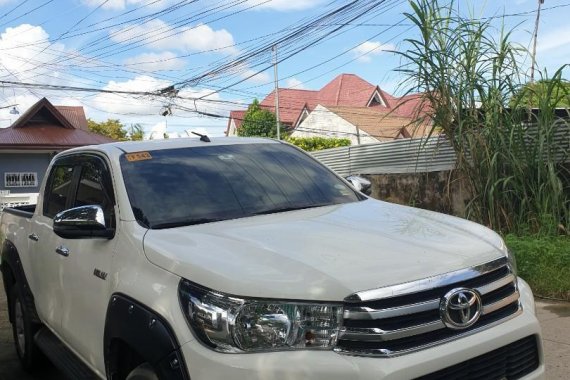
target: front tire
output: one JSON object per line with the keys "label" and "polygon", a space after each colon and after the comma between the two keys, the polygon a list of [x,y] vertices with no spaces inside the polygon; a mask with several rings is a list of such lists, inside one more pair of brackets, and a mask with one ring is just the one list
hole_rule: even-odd
{"label": "front tire", "polygon": [[30,318],[29,311],[25,308],[24,299],[17,283],[12,287],[11,294],[11,308],[13,315],[13,320],[12,327],[15,346],[18,357],[23,368],[28,371],[32,371],[40,367],[44,360],[43,355],[34,342],[34,336],[41,326],[32,322]]}
{"label": "front tire", "polygon": [[147,363],[143,363],[130,372],[126,379],[127,380],[159,380],[158,376],[152,367]]}

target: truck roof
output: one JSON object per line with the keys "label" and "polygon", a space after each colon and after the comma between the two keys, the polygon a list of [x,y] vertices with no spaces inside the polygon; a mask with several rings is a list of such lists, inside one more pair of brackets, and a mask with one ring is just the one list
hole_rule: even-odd
{"label": "truck roof", "polygon": [[148,151],[194,147],[227,145],[246,144],[258,144],[279,143],[279,141],[267,138],[225,137],[212,137],[210,142],[204,142],[197,138],[192,138],[182,138],[153,140],[133,141],[117,142],[97,145],[85,146],[68,150],[61,154],[65,154],[78,151],[101,151],[106,153],[110,156],[116,156],[125,153],[130,153]]}

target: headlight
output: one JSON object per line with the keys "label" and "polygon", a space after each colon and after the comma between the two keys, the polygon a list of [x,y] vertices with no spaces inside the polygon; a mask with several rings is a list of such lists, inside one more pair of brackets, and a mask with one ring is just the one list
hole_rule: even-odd
{"label": "headlight", "polygon": [[303,349],[332,349],[336,343],[342,320],[342,304],[293,302],[274,300],[237,298],[201,287],[183,279],[179,287],[179,297],[184,314],[197,337],[204,343],[217,351],[232,353]]}
{"label": "headlight", "polygon": [[509,249],[507,249],[506,252],[507,252],[506,255],[508,262],[508,264],[511,269],[511,270],[516,277],[517,273],[517,265],[515,256],[513,252]]}

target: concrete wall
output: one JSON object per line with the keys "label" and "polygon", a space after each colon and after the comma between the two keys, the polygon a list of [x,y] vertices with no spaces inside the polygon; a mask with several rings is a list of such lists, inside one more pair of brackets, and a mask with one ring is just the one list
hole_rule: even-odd
{"label": "concrete wall", "polygon": [[464,180],[457,177],[456,171],[440,171],[438,172],[403,174],[386,174],[362,175],[372,181],[372,192],[371,196],[377,199],[384,200],[400,204],[413,206],[463,217],[465,216],[466,206],[471,197],[467,189]]}
{"label": "concrete wall", "polygon": [[[9,190],[11,194],[30,193],[37,193],[42,182],[46,171],[53,155],[49,153],[4,153],[0,152],[0,190]],[[37,172],[38,186],[36,187],[5,187],[5,172]]]}

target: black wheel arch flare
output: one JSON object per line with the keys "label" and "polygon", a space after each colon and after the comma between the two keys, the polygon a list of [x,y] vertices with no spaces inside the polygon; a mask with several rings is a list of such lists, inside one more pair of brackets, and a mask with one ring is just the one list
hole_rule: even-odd
{"label": "black wheel arch flare", "polygon": [[[16,246],[9,240],[5,239],[1,248],[1,268],[3,280],[8,299],[8,305],[11,304],[9,288],[12,285],[10,280],[15,280],[16,286],[19,286],[23,296],[25,305],[24,305],[30,314],[31,321],[34,323],[41,323],[35,307],[34,297],[29,286]],[[10,309],[9,316],[10,323],[12,321],[12,312]]]}
{"label": "black wheel arch flare", "polygon": [[177,339],[170,325],[156,312],[139,302],[123,294],[117,293],[112,295],[107,311],[104,336],[104,345],[105,365],[108,379],[113,379],[118,370],[121,358],[112,352],[112,344],[114,340],[118,340],[127,345],[156,370],[158,377],[162,380],[186,380],[190,379]]}

